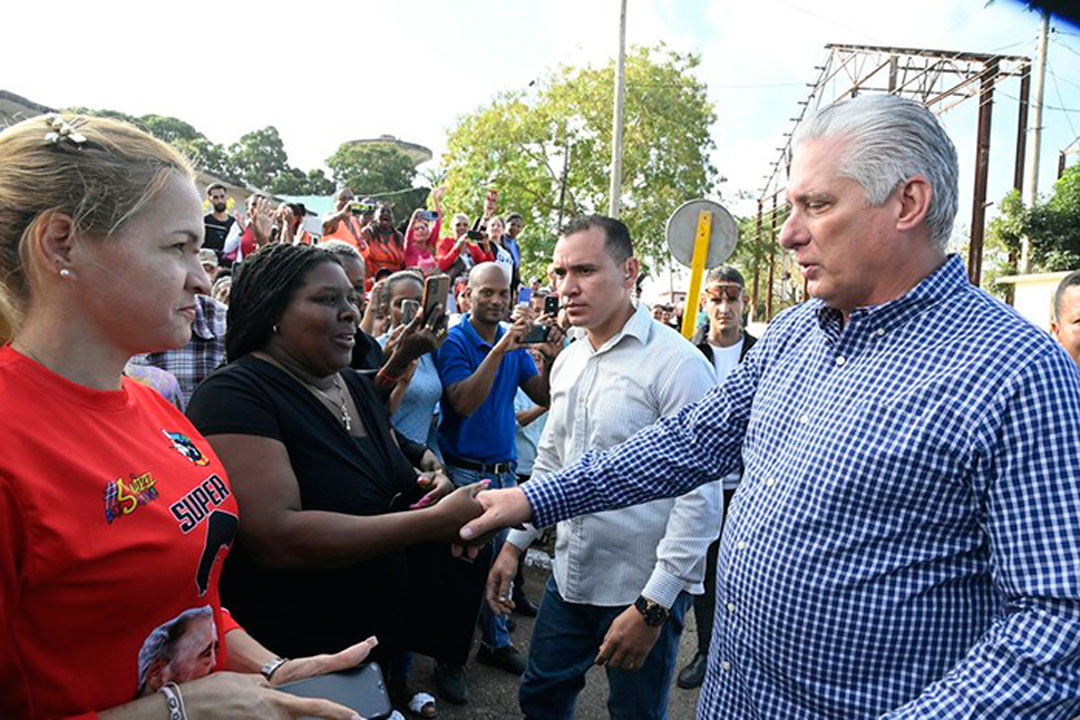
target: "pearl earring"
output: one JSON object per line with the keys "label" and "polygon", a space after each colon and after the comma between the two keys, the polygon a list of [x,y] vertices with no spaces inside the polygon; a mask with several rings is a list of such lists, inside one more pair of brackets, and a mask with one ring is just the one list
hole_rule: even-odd
{"label": "pearl earring", "polygon": [[275,325],[273,325],[272,329],[275,334],[278,334],[279,332],[279,327],[276,323]]}
{"label": "pearl earring", "polygon": [[70,269],[64,268],[59,271],[60,277],[66,280],[74,279],[74,274]]}

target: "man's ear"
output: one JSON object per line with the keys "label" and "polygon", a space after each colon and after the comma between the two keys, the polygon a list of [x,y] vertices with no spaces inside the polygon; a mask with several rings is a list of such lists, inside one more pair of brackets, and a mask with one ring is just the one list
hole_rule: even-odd
{"label": "man's ear", "polygon": [[623,268],[624,272],[624,285],[631,289],[636,285],[637,278],[640,271],[640,261],[635,257],[631,257],[625,261]]}
{"label": "man's ear", "polygon": [[928,179],[921,175],[916,175],[903,183],[896,192],[899,203],[899,210],[897,218],[897,229],[903,231],[909,231],[919,226],[924,220],[929,210],[933,196],[933,189]]}

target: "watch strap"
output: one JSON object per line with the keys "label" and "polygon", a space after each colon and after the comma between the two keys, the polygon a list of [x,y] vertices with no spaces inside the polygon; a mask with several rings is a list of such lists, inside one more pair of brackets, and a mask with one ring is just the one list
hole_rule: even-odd
{"label": "watch strap", "polygon": [[658,627],[666,623],[670,616],[670,610],[659,603],[639,595],[633,606],[641,613],[646,624],[651,627]]}
{"label": "watch strap", "polygon": [[276,657],[266,662],[260,669],[259,672],[267,681],[270,681],[277,670],[289,660],[288,658]]}

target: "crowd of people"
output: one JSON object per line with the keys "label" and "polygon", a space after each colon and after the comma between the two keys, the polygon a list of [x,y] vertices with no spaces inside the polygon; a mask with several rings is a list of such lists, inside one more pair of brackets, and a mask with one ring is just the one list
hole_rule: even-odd
{"label": "crowd of people", "polygon": [[[944,252],[957,207],[957,162],[952,143],[929,111],[897,97],[868,95],[821,110],[799,129],[787,192],[791,210],[779,240],[802,267],[812,299],[778,316],[759,340],[746,332],[747,284],[734,266],[714,267],[682,312],[701,311],[698,332],[689,342],[675,328],[679,308],[640,303],[640,263],[626,225],[598,214],[572,219],[559,233],[545,281],[521,276],[521,215],[498,216],[494,192],[477,218],[455,213],[444,234],[442,187],[399,225],[392,206],[340,188],[318,234],[304,228],[305,207],[254,193],[241,214],[229,214],[223,184],[197,191],[189,162],[169,146],[118,120],[50,114],[0,132],[0,718],[356,718],[342,705],[279,691],[282,684],[375,662],[398,714],[435,718],[438,701],[469,703],[468,665],[475,632],[481,634],[475,661],[520,677],[518,704],[526,719],[571,718],[590,667],[605,667],[611,718],[666,718],[671,688],[702,688],[700,718],[1070,718],[1080,707],[1080,270],[1064,279],[1054,298],[1052,338],[968,283],[961,260]],[[526,594],[522,561],[547,528],[554,528],[554,559],[546,586]],[[690,611],[696,616],[696,654],[678,668],[678,643]],[[411,673],[414,652],[435,658],[433,679]],[[531,637],[515,637],[514,613],[536,617]]]}

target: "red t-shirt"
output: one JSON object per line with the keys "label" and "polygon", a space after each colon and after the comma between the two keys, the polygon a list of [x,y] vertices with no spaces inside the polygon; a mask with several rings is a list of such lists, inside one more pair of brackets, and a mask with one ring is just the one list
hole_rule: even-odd
{"label": "red t-shirt", "polygon": [[121,391],[96,391],[69,381],[9,347],[0,348],[0,717],[51,718],[112,708],[157,690],[163,682],[195,679],[225,665],[224,634],[237,626],[220,609],[217,578],[238,526],[237,508],[220,461],[188,420],[153,390],[125,377]]}

